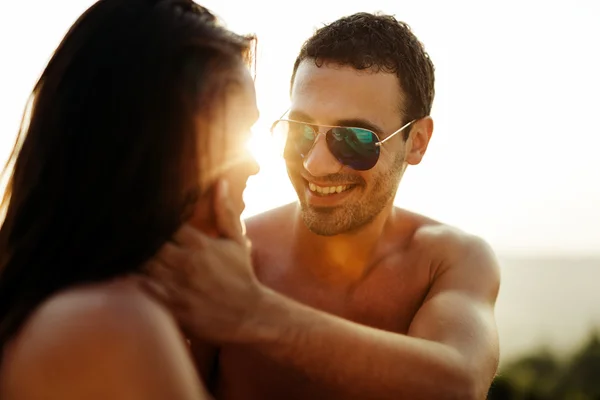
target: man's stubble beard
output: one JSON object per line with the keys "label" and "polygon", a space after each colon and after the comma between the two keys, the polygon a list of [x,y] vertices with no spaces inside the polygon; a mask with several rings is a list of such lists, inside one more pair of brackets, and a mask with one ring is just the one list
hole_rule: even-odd
{"label": "man's stubble beard", "polygon": [[[321,236],[332,236],[356,231],[372,222],[395,197],[404,169],[404,154],[398,154],[391,168],[385,170],[374,179],[369,196],[357,202],[347,204],[337,207],[310,207],[303,199],[303,195],[297,190],[301,208],[301,216],[307,228],[312,232]],[[351,190],[360,190],[360,187]]]}

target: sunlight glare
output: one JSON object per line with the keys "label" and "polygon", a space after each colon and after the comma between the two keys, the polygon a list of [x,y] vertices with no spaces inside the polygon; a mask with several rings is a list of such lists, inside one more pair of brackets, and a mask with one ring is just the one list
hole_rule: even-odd
{"label": "sunlight glare", "polygon": [[259,120],[251,129],[252,135],[248,143],[248,148],[262,169],[265,168],[271,168],[276,164],[281,163],[282,145],[278,139],[278,138],[271,135],[269,122],[263,120]]}

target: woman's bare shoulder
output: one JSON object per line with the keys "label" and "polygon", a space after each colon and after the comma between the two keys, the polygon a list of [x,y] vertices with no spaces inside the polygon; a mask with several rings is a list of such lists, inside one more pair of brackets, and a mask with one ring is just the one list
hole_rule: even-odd
{"label": "woman's bare shoulder", "polygon": [[32,398],[61,399],[85,398],[89,399],[166,398],[199,399],[203,392],[183,339],[174,320],[166,310],[143,291],[135,279],[125,278],[117,281],[69,289],[50,298],[34,312],[15,339],[6,347],[3,361],[1,393],[10,399]]}

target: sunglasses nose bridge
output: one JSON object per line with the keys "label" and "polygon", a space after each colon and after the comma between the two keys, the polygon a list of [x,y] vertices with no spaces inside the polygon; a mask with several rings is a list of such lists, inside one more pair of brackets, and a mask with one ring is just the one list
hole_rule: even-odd
{"label": "sunglasses nose bridge", "polygon": [[326,135],[330,132],[332,128],[328,127],[324,127],[316,125],[304,124],[312,130],[315,136],[310,147],[310,148],[303,157],[304,158],[308,156],[313,150],[319,140],[325,140]]}
{"label": "sunglasses nose bridge", "polygon": [[315,134],[315,142],[318,140],[319,136],[326,136],[328,132],[330,132],[332,128],[323,126],[314,125],[310,125],[310,127],[313,131]]}
{"label": "sunglasses nose bridge", "polygon": [[[318,141],[326,140],[326,136],[327,134],[331,129],[329,128],[325,128],[317,126],[309,125],[307,124],[313,132],[314,132],[315,136],[310,147],[310,148],[303,157],[305,159],[309,157],[309,156],[313,151],[317,145]],[[320,129],[327,129],[324,131],[320,131]]]}

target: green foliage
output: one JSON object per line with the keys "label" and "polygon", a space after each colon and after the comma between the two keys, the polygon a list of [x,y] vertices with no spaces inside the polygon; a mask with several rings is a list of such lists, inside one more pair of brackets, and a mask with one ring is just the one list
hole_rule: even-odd
{"label": "green foliage", "polygon": [[488,400],[600,400],[600,335],[596,331],[585,344],[567,360],[558,360],[549,350],[542,350],[536,354],[528,355],[509,364],[500,371],[493,383],[488,396]]}

